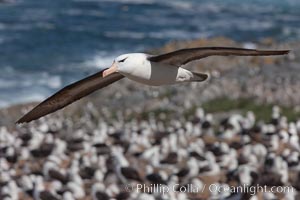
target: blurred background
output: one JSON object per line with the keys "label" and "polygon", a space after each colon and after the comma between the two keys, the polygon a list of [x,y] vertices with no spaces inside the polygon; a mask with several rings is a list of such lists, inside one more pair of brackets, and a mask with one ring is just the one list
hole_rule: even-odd
{"label": "blurred background", "polygon": [[[150,0],[65,0],[61,1],[45,0],[0,0],[0,200],[57,200],[104,200],[109,199],[124,200],[205,199],[250,200],[300,200],[300,92],[300,0],[174,0],[170,1]],[[201,46],[224,46],[266,49],[288,49],[292,50],[287,56],[253,57],[211,57],[183,66],[196,71],[210,73],[211,79],[205,82],[158,87],[146,86],[124,79],[77,102],[62,110],[28,124],[14,125],[15,121],[35,105],[64,86],[109,66],[117,55],[130,52],[163,53],[179,49]],[[161,187],[167,187],[171,190],[166,194],[151,191],[151,184],[157,184]],[[244,191],[227,191],[240,185]],[[266,186],[266,191],[256,190],[257,185]],[[212,183],[221,190],[208,190]],[[139,184],[148,190],[136,191]],[[247,194],[244,188],[251,188]]]}
{"label": "blurred background", "polygon": [[253,0],[245,1],[241,4],[234,0],[223,1],[195,0],[178,1],[134,0],[73,0],[57,1],[45,0],[41,1],[27,0],[2,0],[0,4],[0,65],[2,72],[0,76],[0,107],[23,102],[40,101],[64,85],[95,71],[108,66],[117,55],[127,52],[139,52],[157,48],[171,41],[178,40],[189,40],[201,38],[210,38],[218,36],[224,36],[239,42],[256,42],[266,38],[272,38],[277,41],[294,41],[300,38],[300,29],[300,2],[296,0]]}

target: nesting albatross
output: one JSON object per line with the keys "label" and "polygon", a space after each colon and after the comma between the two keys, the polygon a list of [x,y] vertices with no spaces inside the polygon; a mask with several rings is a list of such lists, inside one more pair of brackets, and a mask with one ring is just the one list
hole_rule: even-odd
{"label": "nesting albatross", "polygon": [[189,62],[210,56],[227,56],[231,55],[240,56],[266,56],[287,54],[290,51],[286,50],[271,51],[239,48],[223,47],[201,47],[199,48],[195,48],[183,49],[160,55],[152,55],[141,53],[131,53],[118,56],[114,61],[111,67],[108,68],[67,86],[62,89],[42,102],[16,122],[19,123],[29,122],[56,111],[63,108],[81,98],[90,94],[95,91],[105,87],[125,77],[137,82],[147,85],[156,86],[167,85],[185,82],[199,82],[204,81],[208,78],[207,74],[192,72],[181,67]]}

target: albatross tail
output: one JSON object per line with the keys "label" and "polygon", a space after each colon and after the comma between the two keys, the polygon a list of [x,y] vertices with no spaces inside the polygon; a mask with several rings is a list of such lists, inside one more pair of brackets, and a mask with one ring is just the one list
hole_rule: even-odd
{"label": "albatross tail", "polygon": [[200,73],[192,72],[193,76],[191,80],[189,81],[194,82],[201,82],[206,80],[210,77],[209,76],[208,74]]}

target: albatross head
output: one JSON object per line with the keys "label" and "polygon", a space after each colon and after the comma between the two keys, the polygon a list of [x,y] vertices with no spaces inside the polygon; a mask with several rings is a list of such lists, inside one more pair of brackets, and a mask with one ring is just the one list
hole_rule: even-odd
{"label": "albatross head", "polygon": [[128,54],[123,54],[117,57],[114,61],[112,65],[107,69],[103,71],[103,77],[105,77],[115,72],[120,72],[120,73],[124,72],[125,73],[132,69],[132,67],[142,64],[143,61],[145,61],[146,55],[142,53],[130,53]]}

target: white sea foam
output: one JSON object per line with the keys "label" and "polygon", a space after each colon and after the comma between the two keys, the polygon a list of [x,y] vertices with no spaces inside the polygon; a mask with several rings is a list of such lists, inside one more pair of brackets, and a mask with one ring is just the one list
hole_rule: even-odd
{"label": "white sea foam", "polygon": [[35,93],[33,93],[29,95],[23,96],[22,101],[23,102],[30,102],[41,101],[45,99],[46,97],[46,95],[42,95],[41,93],[37,92]]}
{"label": "white sea foam", "polygon": [[[5,107],[16,104],[21,103],[31,102],[44,100],[48,96],[55,91],[61,88],[64,84],[61,76],[57,75],[50,74],[47,72],[27,72],[29,73],[19,72],[15,71],[12,67],[2,67],[2,76],[0,73],[0,107]],[[85,62],[78,64],[78,67],[91,68],[97,68],[102,69],[110,66],[115,58],[119,54],[108,55],[102,52],[100,52],[95,55],[85,61]],[[67,81],[70,77],[66,76],[65,78]]]}
{"label": "white sea foam", "polygon": [[173,7],[179,9],[189,9],[193,8],[193,6],[192,2],[184,1],[168,1],[164,2],[165,4]]}
{"label": "white sea foam", "polygon": [[7,29],[17,31],[27,30],[31,30],[33,27],[33,25],[32,24],[28,24],[25,23],[21,24],[16,24],[9,26],[7,26]]}
{"label": "white sea foam", "polygon": [[279,16],[279,14],[275,16],[274,15],[275,19],[280,20],[292,22],[296,22],[300,21],[300,20],[299,16],[292,15],[288,14],[280,14]]}
{"label": "white sea foam", "polygon": [[165,31],[151,32],[147,34],[152,38],[156,38],[159,39],[163,38],[174,39],[190,39],[203,37],[207,37],[208,35],[206,33],[202,32],[190,32],[182,30],[167,30]]}
{"label": "white sea foam", "polygon": [[4,96],[0,95],[0,108],[2,108],[17,104],[22,103],[38,102],[44,100],[47,96],[48,95],[43,95],[41,91],[31,91],[29,96],[28,94],[29,93],[24,91],[22,92],[11,94],[9,98],[6,97],[8,96]]}
{"label": "white sea foam", "polygon": [[166,1],[164,2],[166,6],[169,6],[175,9],[177,9],[177,11],[187,11],[194,12],[211,13],[209,14],[220,12],[222,5],[217,3],[218,2],[204,2],[200,4],[197,1],[196,3],[192,1],[181,1],[175,0],[177,1],[172,1],[168,2]]}
{"label": "white sea foam", "polygon": [[137,39],[141,39],[145,38],[145,33],[135,32],[125,31],[111,32],[107,31],[109,32],[105,32],[104,34],[106,37],[115,38],[128,38]]}
{"label": "white sea foam", "polygon": [[0,44],[4,42],[6,40],[2,37],[0,37]]}
{"label": "white sea foam", "polygon": [[16,82],[18,81],[5,79],[0,79],[0,89],[3,89],[12,88],[16,87],[18,83]]}
{"label": "white sea foam", "polygon": [[4,30],[6,27],[6,25],[2,23],[0,23],[0,30]]}
{"label": "white sea foam", "polygon": [[21,87],[21,88],[35,86],[45,86],[48,88],[52,89],[56,89],[62,86],[62,82],[60,77],[58,76],[52,76],[46,75],[48,76],[39,75],[35,75],[31,76],[27,74],[22,77],[15,77],[10,79],[8,78],[5,79],[1,78],[0,81],[0,89],[18,88]]}
{"label": "white sea foam", "polygon": [[293,30],[289,27],[283,27],[283,28],[282,32],[284,36],[288,36],[292,34],[293,32]]}
{"label": "white sea foam", "polygon": [[114,53],[110,55],[105,55],[102,53],[97,53],[97,54],[93,56],[84,62],[83,65],[85,67],[92,68],[96,68],[103,69],[109,67],[113,62],[116,57],[122,53]]}
{"label": "white sea foam", "polygon": [[25,9],[22,13],[21,17],[23,21],[30,21],[31,23],[32,19],[34,21],[44,21],[49,20],[53,18],[53,16],[49,10],[45,8],[46,9],[28,8],[30,9]]}
{"label": "white sea foam", "polygon": [[150,0],[106,0],[109,1],[116,1],[124,3],[132,3],[141,4],[139,3],[146,4],[152,4],[160,1]]}
{"label": "white sea foam", "polygon": [[49,88],[53,89],[57,89],[61,87],[62,85],[62,81],[60,76],[50,76],[45,80],[44,78],[42,82],[43,83],[49,87]]}
{"label": "white sea foam", "polygon": [[245,42],[247,43],[243,43],[243,48],[253,49],[257,48],[257,45],[255,43],[249,42]]}
{"label": "white sea foam", "polygon": [[68,9],[63,12],[65,14],[71,16],[79,16],[83,15],[92,16],[96,16],[100,17],[105,15],[105,13],[98,10],[89,10],[89,12],[84,12],[84,10],[78,9],[71,8],[73,9]]}
{"label": "white sea foam", "polygon": [[140,4],[152,4],[156,2],[160,2],[156,0],[74,0],[72,1],[79,2],[84,2],[82,1],[87,2],[87,1],[90,2],[114,2],[125,3]]}
{"label": "white sea foam", "polygon": [[27,72],[29,73],[19,72],[15,71],[12,67],[3,67],[2,71],[2,75],[0,75],[0,107],[4,107],[13,104],[26,102],[39,101],[43,99],[48,96],[51,91],[59,89],[62,85],[62,80],[60,76],[56,75],[52,75],[46,72]]}
{"label": "white sea foam", "polygon": [[274,25],[274,23],[269,21],[250,21],[247,23],[240,23],[239,28],[239,29],[244,30],[258,30],[269,29],[273,27]]}
{"label": "white sea foam", "polygon": [[40,23],[36,23],[35,26],[42,29],[49,29],[47,30],[51,29],[54,29],[55,27],[55,25],[51,23],[45,22],[38,22]]}

